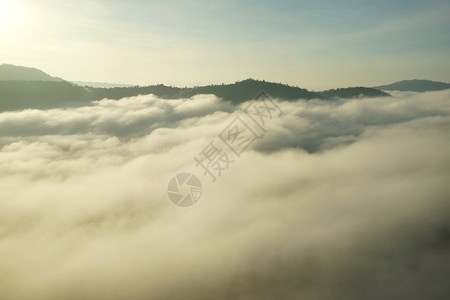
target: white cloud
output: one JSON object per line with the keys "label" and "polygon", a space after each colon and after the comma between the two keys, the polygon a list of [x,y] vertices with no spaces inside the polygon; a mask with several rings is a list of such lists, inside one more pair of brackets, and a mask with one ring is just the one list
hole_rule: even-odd
{"label": "white cloud", "polygon": [[[449,91],[420,94],[397,93],[391,98],[364,99],[341,101],[279,102],[286,115],[272,123],[266,136],[247,151],[213,184],[196,168],[193,158],[240,112],[210,96],[201,96],[191,100],[162,100],[148,95],[117,101],[103,100],[90,107],[0,113],[0,299],[272,299],[276,298],[299,299],[343,298],[348,299],[444,299],[447,293],[446,280],[450,258],[448,254],[449,240],[448,180],[450,173],[449,137],[450,122]],[[196,205],[187,209],[180,209],[172,205],[166,195],[167,184],[172,176],[183,171],[194,172],[202,180],[204,187],[202,198]]]}

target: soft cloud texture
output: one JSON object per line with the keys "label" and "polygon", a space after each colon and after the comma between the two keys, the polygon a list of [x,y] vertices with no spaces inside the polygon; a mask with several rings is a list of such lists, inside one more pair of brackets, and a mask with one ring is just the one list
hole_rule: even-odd
{"label": "soft cloud texture", "polygon": [[[211,96],[200,96],[193,99],[163,100],[149,95],[115,101],[104,100],[87,107],[0,113],[0,299],[434,299],[448,299],[447,279],[450,269],[449,179],[450,175],[450,91],[423,94],[399,93],[390,98],[278,102],[285,115],[271,123],[267,134],[242,155],[214,184],[196,167],[193,158],[240,113],[238,109]],[[185,171],[196,173],[204,185],[203,196],[195,206],[182,210],[171,204],[166,195],[167,183],[173,175]]]}

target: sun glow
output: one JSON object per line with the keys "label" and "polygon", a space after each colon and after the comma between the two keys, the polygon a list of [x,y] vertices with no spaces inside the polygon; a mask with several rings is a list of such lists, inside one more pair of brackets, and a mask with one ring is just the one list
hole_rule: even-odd
{"label": "sun glow", "polygon": [[8,0],[0,0],[0,32],[4,33],[5,32],[10,32],[16,30],[24,24],[26,18],[26,12],[23,6],[20,1]]}

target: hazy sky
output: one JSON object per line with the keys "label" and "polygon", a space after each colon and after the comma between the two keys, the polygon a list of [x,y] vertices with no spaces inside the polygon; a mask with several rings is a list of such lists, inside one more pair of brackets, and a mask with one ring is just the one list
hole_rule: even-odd
{"label": "hazy sky", "polygon": [[143,84],[163,83],[184,86],[237,81],[251,77],[297,85],[311,89],[318,89],[352,85],[377,85],[403,79],[423,78],[450,82],[450,2],[442,0],[362,1],[355,0],[333,1],[206,1],[202,0],[192,1],[173,0],[157,1],[80,0],[76,1],[42,0],[0,0],[0,62],[39,68],[54,76],[75,80]]}

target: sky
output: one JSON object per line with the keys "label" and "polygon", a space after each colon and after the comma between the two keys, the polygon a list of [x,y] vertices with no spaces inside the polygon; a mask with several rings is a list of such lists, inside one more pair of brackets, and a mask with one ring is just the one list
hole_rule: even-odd
{"label": "sky", "polygon": [[434,0],[366,1],[354,0],[332,1],[204,1],[186,1],[178,0],[156,1],[81,0],[77,1],[36,0],[0,0],[0,62],[39,68],[52,75],[72,80],[137,84],[141,85],[163,83],[168,85],[191,86],[215,83],[230,83],[248,78],[261,79],[295,85],[314,90],[358,85],[373,86],[405,79],[426,79],[450,82],[450,2]]}

